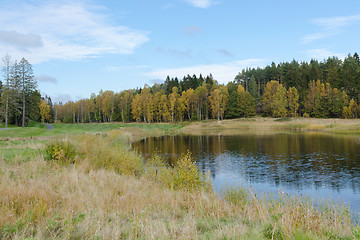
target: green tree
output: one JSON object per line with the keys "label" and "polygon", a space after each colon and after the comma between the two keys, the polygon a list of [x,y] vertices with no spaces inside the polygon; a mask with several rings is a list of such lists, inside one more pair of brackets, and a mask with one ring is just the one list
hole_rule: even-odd
{"label": "green tree", "polygon": [[236,118],[240,117],[239,110],[238,101],[238,97],[239,95],[237,91],[239,85],[233,81],[234,82],[229,82],[227,85],[229,96],[229,100],[225,117],[228,118]]}
{"label": "green tree", "polygon": [[258,87],[256,82],[255,77],[256,76],[252,75],[249,82],[249,92],[254,98],[256,101],[259,97],[258,92]]}
{"label": "green tree", "polygon": [[245,91],[243,87],[244,86],[239,85],[238,87],[237,94],[237,101],[238,111],[239,117],[247,117],[254,116],[256,112],[255,99],[250,93]]}
{"label": "green tree", "polygon": [[341,117],[342,115],[343,108],[348,104],[348,97],[345,91],[342,92],[340,91],[336,88],[335,88],[331,90],[328,96],[330,109],[329,107],[329,109],[331,114],[330,116],[333,117]]}
{"label": "green tree", "polygon": [[22,58],[18,65],[17,65],[19,73],[20,81],[21,81],[22,101],[22,127],[26,126],[25,125],[26,111],[26,96],[30,95],[36,90],[37,84],[33,74],[32,65],[24,58]]}

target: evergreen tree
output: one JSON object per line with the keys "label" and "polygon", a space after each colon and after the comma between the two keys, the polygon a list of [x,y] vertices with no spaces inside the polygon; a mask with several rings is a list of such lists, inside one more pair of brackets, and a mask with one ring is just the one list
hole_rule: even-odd
{"label": "evergreen tree", "polygon": [[258,87],[256,82],[255,77],[256,76],[252,75],[249,82],[249,92],[254,98],[256,101],[259,97],[258,92]]}
{"label": "evergreen tree", "polygon": [[243,86],[239,85],[237,91],[237,99],[238,113],[239,117],[247,117],[254,116],[256,112],[255,105],[255,98],[248,92],[244,90]]}
{"label": "evergreen tree", "polygon": [[26,106],[26,102],[27,98],[31,96],[36,89],[37,85],[36,81],[33,74],[32,65],[24,58],[22,58],[17,67],[18,67],[19,75],[21,83],[22,101],[22,127],[26,126],[25,125],[25,120],[27,111]]}
{"label": "evergreen tree", "polygon": [[240,117],[239,111],[238,100],[238,94],[237,90],[238,88],[238,84],[233,81],[234,82],[229,82],[227,85],[229,96],[229,100],[227,109],[225,117],[230,119],[232,118],[236,118]]}

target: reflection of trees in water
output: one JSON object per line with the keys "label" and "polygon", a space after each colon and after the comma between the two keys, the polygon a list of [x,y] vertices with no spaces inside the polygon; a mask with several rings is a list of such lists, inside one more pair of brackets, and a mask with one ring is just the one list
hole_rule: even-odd
{"label": "reflection of trees in water", "polygon": [[360,159],[359,138],[329,135],[325,134],[289,134],[224,136],[220,135],[204,136],[166,136],[158,138],[150,138],[134,144],[135,148],[144,153],[158,152],[172,164],[182,155],[189,151],[198,162],[200,169],[205,172],[210,170],[214,178],[220,169],[227,172],[244,176],[251,182],[265,182],[272,183],[278,186],[287,186],[299,189],[312,186],[317,189],[326,186],[338,191],[345,187],[350,187],[355,191],[360,191]]}

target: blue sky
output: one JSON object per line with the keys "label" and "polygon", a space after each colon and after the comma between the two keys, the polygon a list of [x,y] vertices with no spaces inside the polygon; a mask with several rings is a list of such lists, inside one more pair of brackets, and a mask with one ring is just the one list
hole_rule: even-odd
{"label": "blue sky", "polygon": [[221,83],[232,81],[238,72],[247,67],[264,67],[273,61],[277,63],[294,59],[301,61],[308,61],[312,58],[322,60],[330,56],[344,57],[351,53],[360,52],[360,0],[326,1],[320,0],[282,1],[201,0],[135,0],[131,1],[67,0],[58,1],[42,0],[2,0],[0,6],[0,55],[4,56],[8,53],[14,61],[25,57],[32,65],[42,94],[51,96],[54,101],[76,100],[89,97],[91,93],[97,93],[102,89],[118,92],[123,90],[164,81],[167,75],[182,77],[188,74],[211,74]]}

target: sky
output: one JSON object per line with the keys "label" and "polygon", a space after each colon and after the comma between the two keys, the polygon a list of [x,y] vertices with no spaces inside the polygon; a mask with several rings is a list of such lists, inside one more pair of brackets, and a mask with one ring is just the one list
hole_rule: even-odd
{"label": "sky", "polygon": [[90,97],[91,93],[97,93],[101,90],[109,90],[117,92],[163,82],[167,76],[181,78],[186,74],[207,75],[211,73],[219,83],[226,83],[233,80],[238,72],[247,67],[264,67],[272,62],[278,63],[292,60],[307,61],[314,59],[321,61],[329,57],[336,56],[342,59],[348,55],[360,51],[360,1],[356,0],[331,1],[333,0],[304,0],[300,1],[278,0],[150,0],[104,0],[0,0],[0,57],[9,54],[14,61],[25,57],[32,65],[41,95],[49,95],[54,102],[74,101]]}

